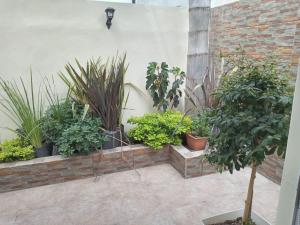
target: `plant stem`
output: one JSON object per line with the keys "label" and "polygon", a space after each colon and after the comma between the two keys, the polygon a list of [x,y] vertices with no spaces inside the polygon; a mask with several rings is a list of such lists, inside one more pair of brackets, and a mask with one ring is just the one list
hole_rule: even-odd
{"label": "plant stem", "polygon": [[257,168],[254,162],[252,165],[252,168],[250,180],[248,188],[247,197],[245,201],[245,205],[243,217],[242,221],[245,225],[249,220],[251,216],[252,205],[253,195],[254,183],[256,176],[256,170]]}

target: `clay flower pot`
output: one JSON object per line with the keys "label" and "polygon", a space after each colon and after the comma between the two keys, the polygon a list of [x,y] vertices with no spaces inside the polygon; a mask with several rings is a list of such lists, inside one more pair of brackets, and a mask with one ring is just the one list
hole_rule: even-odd
{"label": "clay flower pot", "polygon": [[191,134],[186,134],[186,140],[188,148],[192,149],[193,150],[204,150],[206,146],[208,137],[196,137]]}

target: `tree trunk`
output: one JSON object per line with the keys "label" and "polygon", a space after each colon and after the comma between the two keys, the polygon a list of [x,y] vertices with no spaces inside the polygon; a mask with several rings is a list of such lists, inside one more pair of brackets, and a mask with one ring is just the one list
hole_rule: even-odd
{"label": "tree trunk", "polygon": [[243,224],[244,224],[249,221],[249,220],[251,217],[252,204],[253,196],[254,183],[256,176],[256,169],[257,169],[255,164],[253,162],[252,167],[252,168],[250,180],[248,188],[247,197],[245,202],[245,206],[244,210],[243,219],[242,218]]}

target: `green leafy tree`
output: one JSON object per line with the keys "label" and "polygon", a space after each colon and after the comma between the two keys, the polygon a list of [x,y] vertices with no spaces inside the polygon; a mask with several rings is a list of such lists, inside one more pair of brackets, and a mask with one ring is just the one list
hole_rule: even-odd
{"label": "green leafy tree", "polygon": [[267,155],[276,154],[284,158],[287,140],[292,102],[292,90],[286,73],[276,65],[274,61],[269,59],[263,62],[258,62],[248,57],[244,54],[229,56],[227,59],[229,71],[221,80],[220,85],[213,94],[219,104],[210,111],[210,122],[214,127],[214,131],[210,138],[210,144],[212,148],[207,157],[210,162],[218,165],[220,170],[227,169],[232,173],[234,169],[238,170],[250,165],[252,169],[245,206],[243,218],[243,225],[250,222],[253,194],[253,188],[255,177],[257,167],[264,161]]}
{"label": "green leafy tree", "polygon": [[[180,98],[182,97],[182,92],[179,87],[184,83],[185,73],[178,67],[174,67],[170,70],[169,67],[165,62],[162,62],[160,66],[155,62],[150,62],[147,68],[146,85],[146,90],[150,90],[149,91],[154,103],[152,107],[156,107],[160,110],[166,111],[169,106],[171,110],[172,109],[178,107]],[[170,89],[168,90],[170,82],[169,78],[171,73],[174,78],[173,82]]]}

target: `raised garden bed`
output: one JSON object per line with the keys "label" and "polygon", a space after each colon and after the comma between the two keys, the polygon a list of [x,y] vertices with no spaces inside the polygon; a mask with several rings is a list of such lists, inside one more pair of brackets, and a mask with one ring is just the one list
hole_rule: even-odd
{"label": "raised garden bed", "polygon": [[74,156],[66,158],[61,156],[53,156],[35,159],[27,161],[21,161],[10,163],[4,163],[0,164],[0,192],[4,192],[33,187],[63,182],[106,174],[165,163],[169,163],[175,167],[185,178],[199,176],[215,172],[216,170],[210,165],[203,161],[203,152],[192,152],[182,146],[165,146],[161,151],[155,151],[144,145],[134,145],[130,146],[122,147],[96,152],[88,155]]}

